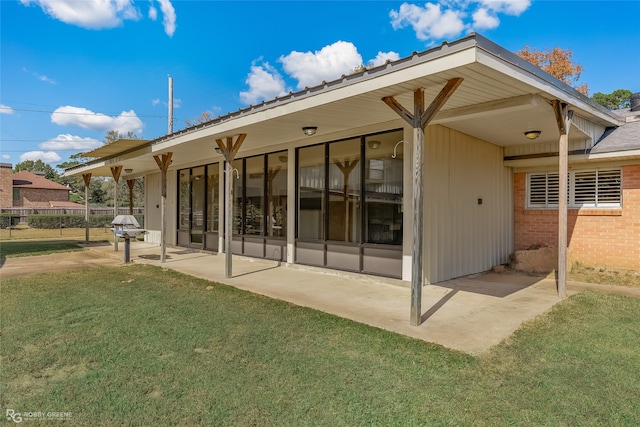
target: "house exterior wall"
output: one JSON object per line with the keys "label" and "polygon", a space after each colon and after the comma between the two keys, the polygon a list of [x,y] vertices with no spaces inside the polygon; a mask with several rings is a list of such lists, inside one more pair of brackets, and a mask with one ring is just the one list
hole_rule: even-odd
{"label": "house exterior wall", "polygon": [[[622,209],[568,209],[568,257],[570,262],[581,262],[588,265],[601,267],[640,270],[640,164],[622,166]],[[536,210],[526,208],[526,172],[517,172],[514,177],[515,250],[522,250],[534,244],[542,244],[557,248],[558,224],[558,211],[554,209]]]}
{"label": "house exterior wall", "polygon": [[49,206],[49,201],[69,201],[69,191],[67,190],[44,189],[30,188],[19,188],[19,198],[13,202],[13,207],[28,207]]}
{"label": "house exterior wall", "polygon": [[503,148],[442,126],[429,126],[425,132],[424,177],[425,217],[425,278],[431,283],[488,270],[495,265],[507,262],[513,246],[512,179],[511,169],[503,165]]}
{"label": "house exterior wall", "polygon": [[[162,205],[161,188],[161,172],[156,173],[145,175],[145,228],[148,232],[145,236],[145,241],[157,244],[161,244],[161,209]],[[166,236],[165,243],[171,245],[175,245],[177,241],[176,231],[177,205],[177,174],[176,169],[169,169],[167,173],[166,230]]]}
{"label": "house exterior wall", "polygon": [[[159,244],[161,243],[161,237],[160,233],[161,227],[161,174],[159,173],[150,174],[145,176],[145,222],[144,227],[148,232],[145,236],[145,241],[152,243]],[[171,229],[175,230],[175,226],[171,226]]]}
{"label": "house exterior wall", "polygon": [[8,163],[0,163],[0,207],[13,207],[13,177],[12,165]]}
{"label": "house exterior wall", "polygon": [[[424,260],[425,280],[432,283],[489,270],[492,266],[506,262],[513,249],[513,194],[511,169],[503,165],[503,148],[442,126],[429,126],[425,136],[424,197],[425,209]],[[412,174],[411,147],[412,129],[404,127],[403,139],[408,142],[396,148],[404,151],[403,243],[402,248],[402,280],[411,281],[412,233]],[[146,175],[146,205],[145,228],[150,231],[145,240],[159,244],[161,223],[160,173]],[[176,169],[168,171],[167,196],[167,244],[177,245],[177,229],[178,179]],[[295,230],[291,228],[287,241],[287,255],[294,252]],[[295,190],[295,167],[289,167],[289,190]],[[288,157],[290,166],[295,166],[295,149],[291,146]],[[289,209],[289,224],[292,228],[295,223],[295,209]],[[289,204],[295,206],[295,191],[288,191]],[[288,256],[287,262],[296,262]]]}

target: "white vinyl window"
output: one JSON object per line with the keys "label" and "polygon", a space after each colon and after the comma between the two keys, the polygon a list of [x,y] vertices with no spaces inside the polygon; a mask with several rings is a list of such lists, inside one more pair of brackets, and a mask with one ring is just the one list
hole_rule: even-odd
{"label": "white vinyl window", "polygon": [[[622,206],[621,176],[621,169],[592,169],[592,170],[569,171],[568,208],[575,208],[588,207],[595,208],[614,208]],[[527,208],[534,209],[558,208],[559,176],[557,172],[543,172],[541,173],[528,173],[527,178]]]}

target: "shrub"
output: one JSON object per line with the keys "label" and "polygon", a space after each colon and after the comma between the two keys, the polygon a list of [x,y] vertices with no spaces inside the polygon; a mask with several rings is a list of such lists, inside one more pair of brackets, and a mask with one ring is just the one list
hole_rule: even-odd
{"label": "shrub", "polygon": [[[30,228],[48,229],[69,228],[85,228],[85,220],[84,215],[78,214],[69,214],[63,215],[57,214],[53,215],[47,214],[33,214],[27,216],[27,223]],[[110,227],[113,219],[113,215],[94,215],[89,217],[89,226],[93,228]],[[142,227],[144,221],[144,215],[134,215]]]}
{"label": "shrub", "polygon": [[19,214],[15,213],[1,213],[0,216],[0,228],[5,228],[16,225],[19,223],[20,218]]}

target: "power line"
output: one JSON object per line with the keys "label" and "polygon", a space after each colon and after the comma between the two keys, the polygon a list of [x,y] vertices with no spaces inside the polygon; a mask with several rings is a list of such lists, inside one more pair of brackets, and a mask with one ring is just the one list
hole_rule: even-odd
{"label": "power line", "polygon": [[[95,116],[100,115],[111,116],[111,117],[120,115],[112,115],[100,113],[80,113],[82,112],[54,111],[42,110],[30,109],[14,108],[6,106],[1,106],[0,110],[5,110],[27,112],[41,113],[56,114],[73,115],[84,116]],[[165,119],[168,117],[165,115],[134,115],[128,117],[149,118],[161,118]]]}

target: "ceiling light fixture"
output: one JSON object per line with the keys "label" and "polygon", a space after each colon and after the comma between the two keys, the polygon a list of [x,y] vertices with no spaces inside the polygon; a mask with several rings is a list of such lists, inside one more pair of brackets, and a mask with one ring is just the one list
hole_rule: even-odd
{"label": "ceiling light fixture", "polygon": [[369,140],[367,143],[369,148],[373,149],[377,149],[380,147],[381,143],[380,141],[376,140]]}
{"label": "ceiling light fixture", "polygon": [[536,130],[530,130],[532,131],[528,131],[524,132],[525,137],[530,140],[534,140],[538,138],[540,136],[541,132],[542,131]]}
{"label": "ceiling light fixture", "polygon": [[308,136],[312,136],[316,134],[317,128],[316,126],[306,126],[302,128],[303,132]]}
{"label": "ceiling light fixture", "polygon": [[127,168],[126,170],[125,168],[125,173],[129,174],[133,172],[133,169],[129,168]]}

